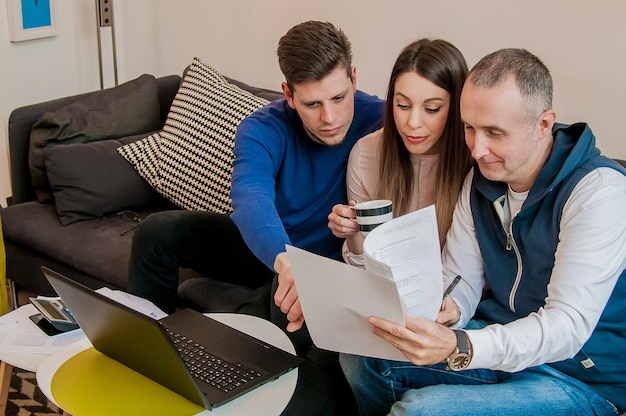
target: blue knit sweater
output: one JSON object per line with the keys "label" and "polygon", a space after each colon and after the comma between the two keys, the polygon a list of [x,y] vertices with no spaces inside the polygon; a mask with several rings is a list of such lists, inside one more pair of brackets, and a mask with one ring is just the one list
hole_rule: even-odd
{"label": "blue knit sweater", "polygon": [[330,147],[313,142],[306,134],[301,120],[296,111],[290,108],[285,100],[276,101],[257,111],[240,123],[235,140],[231,198],[234,211],[231,216],[252,252],[271,269],[278,254],[285,251],[285,245],[290,244],[332,258],[339,259],[342,240],[333,236],[328,227],[328,215],[335,204],[346,203],[346,167],[350,150],[357,140],[381,127],[384,102],[377,97],[356,91],[354,118],[344,142],[338,146]]}

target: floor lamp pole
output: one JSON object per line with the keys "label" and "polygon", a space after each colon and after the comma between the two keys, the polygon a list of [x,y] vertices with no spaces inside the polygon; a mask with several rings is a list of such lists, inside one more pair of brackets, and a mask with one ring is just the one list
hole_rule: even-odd
{"label": "floor lamp pole", "polygon": [[111,27],[112,50],[114,79],[114,85],[118,86],[117,59],[115,33],[113,18],[113,0],[95,0],[96,4],[96,19],[98,51],[99,66],[100,88],[104,89],[103,61],[102,56],[102,51],[101,28],[104,27]]}

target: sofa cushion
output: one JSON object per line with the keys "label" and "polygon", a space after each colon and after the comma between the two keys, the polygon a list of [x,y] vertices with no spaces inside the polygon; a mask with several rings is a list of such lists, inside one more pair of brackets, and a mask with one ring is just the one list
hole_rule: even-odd
{"label": "sofa cushion", "polygon": [[[34,253],[43,253],[49,258],[72,267],[84,273],[121,288],[127,288],[128,264],[133,236],[137,222],[126,216],[112,214],[106,215],[100,219],[89,221],[80,221],[64,227],[60,225],[54,205],[40,203],[35,200],[6,207],[1,210],[3,232],[6,242],[10,241],[27,248]],[[166,208],[165,206],[156,206],[150,209],[136,211],[137,217],[142,219],[151,213]]]}
{"label": "sofa cushion", "polygon": [[62,144],[81,143],[123,137],[157,130],[161,127],[160,108],[156,81],[154,76],[145,74],[136,79],[112,88],[105,89],[57,110],[43,114],[39,120],[33,124],[30,137],[29,166],[32,182],[40,202],[51,201],[51,196],[45,166],[44,148]]}
{"label": "sofa cushion", "polygon": [[195,57],[191,64],[184,73],[182,82],[162,131],[155,137],[119,148],[118,150],[158,192],[182,208],[194,210],[208,210],[220,213],[228,213],[232,210],[229,196],[235,131],[240,121],[251,113],[269,102],[229,82],[218,72]]}
{"label": "sofa cushion", "polygon": [[145,138],[145,134],[141,135],[86,143],[79,143],[62,146],[49,146],[44,149],[47,173],[54,196],[56,209],[61,223],[66,225],[79,221],[101,217],[106,214],[153,203],[161,198],[154,190],[120,155],[116,149],[123,145]]}

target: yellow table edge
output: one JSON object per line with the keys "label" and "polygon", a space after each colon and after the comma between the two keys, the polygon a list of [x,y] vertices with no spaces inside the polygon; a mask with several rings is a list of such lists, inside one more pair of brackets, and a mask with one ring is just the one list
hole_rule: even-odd
{"label": "yellow table edge", "polygon": [[52,378],[50,388],[57,404],[67,412],[73,415],[107,416],[112,415],[145,415],[158,416],[195,415],[205,409],[140,374],[90,347],[69,358],[58,369]]}

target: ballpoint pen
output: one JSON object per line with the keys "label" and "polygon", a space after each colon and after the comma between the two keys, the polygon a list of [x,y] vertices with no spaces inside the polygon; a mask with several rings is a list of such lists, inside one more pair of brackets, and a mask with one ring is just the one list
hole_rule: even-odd
{"label": "ballpoint pen", "polygon": [[449,295],[456,286],[460,281],[462,279],[461,275],[457,275],[449,285],[445,291],[444,292],[443,296],[444,298]]}

